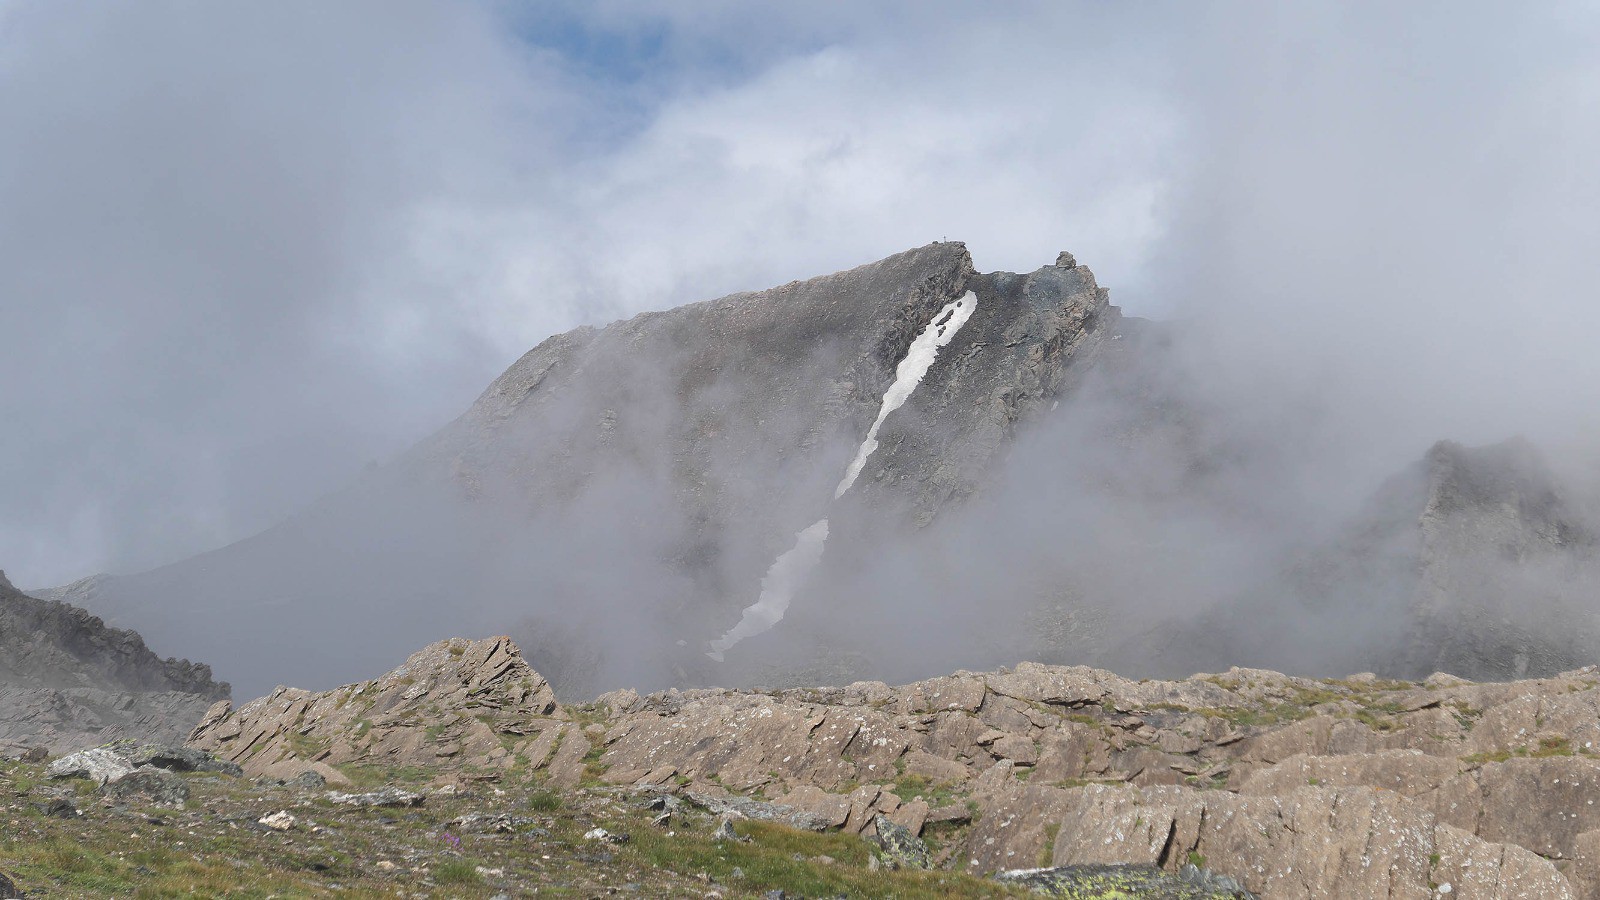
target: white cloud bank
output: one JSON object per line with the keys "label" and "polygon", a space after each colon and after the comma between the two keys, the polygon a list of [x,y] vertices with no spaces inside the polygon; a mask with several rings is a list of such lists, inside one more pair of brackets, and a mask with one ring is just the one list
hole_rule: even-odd
{"label": "white cloud bank", "polygon": [[1509,430],[1548,431],[1600,397],[1591,249],[1597,238],[1596,14],[1578,5],[1518,11],[1464,4],[1108,7],[1097,4],[938,5],[590,4],[529,8],[485,3],[70,4],[0,0],[0,412],[0,562],[24,585],[174,560],[262,528],[456,414],[505,364],[552,331],[839,269],[942,238],[967,240],[981,268],[1032,269],[1070,248],[1131,310],[1214,320],[1236,366],[1213,373],[1255,389],[1265,369],[1286,391],[1339,382],[1329,421],[1359,422],[1373,467],[1446,432],[1470,440]]}

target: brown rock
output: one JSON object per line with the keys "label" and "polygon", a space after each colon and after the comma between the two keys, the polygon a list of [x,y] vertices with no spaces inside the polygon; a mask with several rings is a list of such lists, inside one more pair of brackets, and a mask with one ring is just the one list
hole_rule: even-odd
{"label": "brown rock", "polygon": [[1010,674],[993,674],[986,676],[987,686],[995,693],[1025,701],[1072,707],[1096,704],[1110,696],[1111,692],[1101,681],[1116,676],[1084,667],[1056,667],[1023,662]]}
{"label": "brown rock", "polygon": [[[1029,868],[1042,864],[1041,855],[1049,839],[1049,832],[1058,826],[1069,807],[1070,793],[1050,786],[1011,781],[1001,788],[979,800],[984,808],[963,846],[961,868],[974,875],[1004,869]],[[995,768],[1011,765],[1000,762]]]}
{"label": "brown rock", "polygon": [[966,765],[938,757],[920,750],[913,750],[906,753],[903,758],[904,770],[907,775],[919,775],[927,778],[934,782],[962,782],[971,778],[971,772]]}
{"label": "brown rock", "polygon": [[378,679],[320,693],[284,688],[223,715],[221,704],[212,707],[190,737],[189,745],[240,764],[248,775],[259,776],[315,761],[333,768],[341,764],[379,762],[386,765],[503,768],[512,763],[500,740],[500,734],[525,734],[539,720],[560,714],[552,691],[544,679],[526,665],[511,639],[500,637],[474,641],[456,639],[435,643],[412,655],[404,665]]}
{"label": "brown rock", "polygon": [[1574,756],[1557,756],[1546,758],[1514,759],[1486,765],[1450,780],[1428,799],[1441,820],[1490,841],[1515,843],[1547,858],[1575,859],[1579,834],[1600,828],[1600,761]]}
{"label": "brown rock", "polygon": [[1552,864],[1523,849],[1490,843],[1436,821],[1429,811],[1393,793],[1361,788],[1300,788],[1284,796],[1244,796],[1171,787],[1143,789],[1090,786],[1069,791],[1054,846],[1053,864],[1136,863],[1175,869],[1193,853],[1203,856],[1209,869],[1231,875],[1264,898],[1341,898],[1350,897],[1433,898],[1441,877],[1458,877],[1463,889],[1488,885],[1484,892],[1454,893],[1459,897],[1574,897],[1571,886]]}
{"label": "brown rock", "polygon": [[920,835],[927,820],[930,809],[929,805],[919,797],[900,805],[886,816],[889,820],[907,829],[914,835]]}
{"label": "brown rock", "polygon": [[564,727],[561,740],[548,767],[550,784],[559,788],[570,790],[579,786],[585,774],[584,758],[592,749],[592,745],[588,737],[579,729],[571,725]]}
{"label": "brown rock", "polygon": [[828,826],[836,828],[844,826],[849,819],[852,809],[852,797],[848,795],[831,794],[813,786],[802,786],[778,798],[774,802],[780,805],[789,806],[816,816],[827,822]]}
{"label": "brown rock", "polygon": [[1284,794],[1307,785],[1346,786],[1363,786],[1381,790],[1391,790],[1409,798],[1436,790],[1460,771],[1462,765],[1455,759],[1427,755],[1415,750],[1389,750],[1374,753],[1326,757],[1297,756],[1255,771],[1243,778],[1237,788],[1241,794]]}
{"label": "brown rock", "polygon": [[1019,765],[1034,765],[1038,760],[1038,749],[1032,740],[1018,735],[1003,735],[988,745],[990,750],[997,759],[1008,759]]}

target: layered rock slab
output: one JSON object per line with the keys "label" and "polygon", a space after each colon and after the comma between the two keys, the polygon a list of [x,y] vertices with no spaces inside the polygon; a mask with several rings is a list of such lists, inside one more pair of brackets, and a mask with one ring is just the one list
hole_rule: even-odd
{"label": "layered rock slab", "polygon": [[432,644],[409,657],[404,664],[379,678],[320,693],[284,687],[235,709],[225,701],[215,704],[189,737],[189,746],[238,764],[247,775],[287,780],[309,770],[336,784],[349,781],[336,767],[347,764],[452,769],[508,770],[519,757],[526,759],[562,727],[562,711],[546,681],[526,664],[514,642],[504,636],[473,641],[454,639]]}

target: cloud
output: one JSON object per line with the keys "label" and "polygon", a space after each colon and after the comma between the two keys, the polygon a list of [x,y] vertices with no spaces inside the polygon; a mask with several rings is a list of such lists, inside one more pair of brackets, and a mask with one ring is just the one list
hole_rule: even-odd
{"label": "cloud", "polygon": [[1150,256],[1152,305],[1203,322],[1214,340],[1207,357],[1214,376],[1230,381],[1235,395],[1266,410],[1317,405],[1328,464],[1388,473],[1443,436],[1484,443],[1522,432],[1549,446],[1594,445],[1600,361],[1589,349],[1600,334],[1600,307],[1593,302],[1591,249],[1600,238],[1600,172],[1582,162],[1600,152],[1600,118],[1592,114],[1600,73],[1594,52],[1600,17],[1574,6],[1547,7],[1512,16],[1482,4],[1316,5],[1258,9],[1254,15],[1203,18],[1177,65],[1191,151],[1174,186],[1165,242]]}
{"label": "cloud", "polygon": [[754,14],[742,6],[566,7],[541,15],[512,7],[462,4],[101,5],[89,10],[13,1],[0,28],[0,323],[10,346],[0,366],[5,421],[0,549],[22,583],[58,582],[96,569],[145,568],[250,534],[343,482],[367,460],[390,455],[458,412],[512,358],[553,331],[852,265],[942,236],[970,239],[986,264],[1036,266],[1068,241],[1130,269],[1155,230],[1153,164],[1169,124],[1145,85],[1096,72],[1093,49],[1065,55],[1045,32],[1014,41],[1006,21],[936,15],[902,30],[879,12]]}
{"label": "cloud", "polygon": [[29,583],[61,579],[93,568],[148,565],[246,534],[282,516],[356,471],[365,459],[403,447],[483,383],[484,335],[453,316],[465,285],[438,281],[428,258],[413,255],[414,222],[445,197],[491,196],[514,159],[533,166],[558,140],[522,123],[539,115],[564,116],[569,90],[543,88],[540,61],[518,52],[486,16],[426,4],[221,6],[165,3],[70,9],[48,3],[9,5],[0,40],[0,325],[9,346],[0,363],[4,417],[0,542],[9,561]]}
{"label": "cloud", "polygon": [[1415,456],[1437,436],[1486,441],[1519,431],[1576,447],[1595,437],[1590,410],[1600,394],[1590,256],[1597,237],[1596,16],[1579,5],[1506,13],[1468,4],[1106,7],[1096,4],[759,6],[737,3],[118,5],[82,7],[14,0],[0,4],[0,406],[0,562],[24,585],[155,565],[239,538],[274,522],[448,420],[519,353],[558,330],[843,268],[943,237],[968,241],[981,268],[1030,269],[1070,248],[1130,312],[1194,319],[1213,336],[1194,370],[1251,409],[1260,429],[1310,409],[1303,438],[1353,482]]}

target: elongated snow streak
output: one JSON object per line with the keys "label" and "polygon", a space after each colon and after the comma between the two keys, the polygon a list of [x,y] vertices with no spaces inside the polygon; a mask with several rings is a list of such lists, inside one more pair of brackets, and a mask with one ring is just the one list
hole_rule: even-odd
{"label": "elongated snow streak", "polygon": [[710,658],[722,662],[723,653],[744,638],[767,631],[783,618],[789,604],[808,573],[820,560],[828,532],[828,520],[824,518],[798,533],[795,546],[777,558],[762,581],[762,589],[758,601],[745,609],[739,623],[720,638],[711,642]]}
{"label": "elongated snow streak", "polygon": [[939,349],[947,345],[972,313],[976,305],[976,295],[969,291],[961,298],[947,304],[914,341],[897,368],[895,381],[884,395],[879,412],[835,492],[835,499],[842,497],[854,484],[869,457],[878,447],[877,435],[886,417],[905,403],[923,379],[935,360]]}
{"label": "elongated snow streak", "polygon": [[[798,533],[795,546],[776,559],[763,579],[761,593],[756,603],[744,609],[740,622],[732,629],[710,644],[709,658],[722,662],[725,651],[743,639],[769,630],[782,620],[790,603],[812,569],[820,562],[828,533],[828,520],[824,518]],[[897,367],[895,380],[884,395],[878,415],[836,490],[834,499],[840,498],[853,486],[869,457],[878,447],[877,435],[886,417],[905,403],[926,375],[936,358],[938,350],[948,344],[975,309],[977,298],[970,290],[962,297],[947,304],[914,341]]]}

